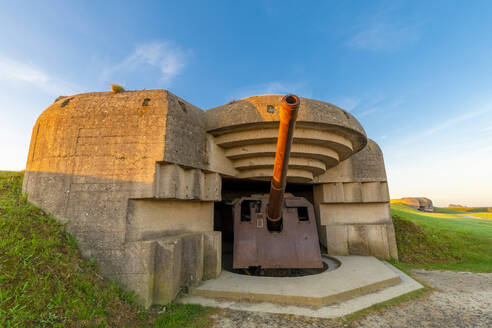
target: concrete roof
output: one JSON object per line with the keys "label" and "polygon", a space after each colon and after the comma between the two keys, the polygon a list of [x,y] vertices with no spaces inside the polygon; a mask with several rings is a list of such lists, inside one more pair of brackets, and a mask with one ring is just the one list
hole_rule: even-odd
{"label": "concrete roof", "polygon": [[[257,124],[274,125],[279,121],[278,107],[280,108],[281,100],[284,95],[258,95],[231,102],[227,104],[207,110],[205,114],[207,131],[215,135],[219,135],[227,132],[232,129],[236,130],[259,126]],[[355,117],[346,111],[332,104],[316,100],[301,97],[301,104],[297,120],[297,126],[308,126],[313,129],[317,129],[331,131],[343,136],[351,140],[354,147],[354,152],[356,152],[364,147],[367,143],[366,133],[361,125]]]}

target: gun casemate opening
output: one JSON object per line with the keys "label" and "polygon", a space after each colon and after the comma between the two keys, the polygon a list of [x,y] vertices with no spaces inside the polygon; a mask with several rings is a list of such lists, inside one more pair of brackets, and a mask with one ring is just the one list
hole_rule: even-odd
{"label": "gun casemate opening", "polygon": [[270,191],[269,195],[253,195],[237,200],[234,209],[234,242],[233,265],[235,269],[253,267],[267,269],[323,268],[313,205],[303,197],[285,196],[290,156],[296,122],[300,105],[300,98],[295,95],[290,94],[282,97],[279,115],[279,126]]}

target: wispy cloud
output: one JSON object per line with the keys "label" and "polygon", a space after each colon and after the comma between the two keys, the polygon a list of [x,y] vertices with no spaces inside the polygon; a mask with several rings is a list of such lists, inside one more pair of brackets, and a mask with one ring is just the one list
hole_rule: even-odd
{"label": "wispy cloud", "polygon": [[492,107],[486,107],[488,108],[483,108],[459,115],[458,115],[443,122],[430,129],[425,131],[421,136],[427,136],[456,125],[460,123],[483,115],[492,111]]}
{"label": "wispy cloud", "polygon": [[[404,154],[402,153],[410,154],[407,147],[425,144],[429,144],[432,142],[442,143],[443,138],[447,138],[445,143],[438,147],[445,150],[444,144],[451,148],[445,151],[455,152],[458,147],[458,142],[462,143],[464,148],[470,148],[470,143],[472,139],[481,140],[477,134],[477,129],[473,127],[467,126],[465,131],[465,124],[480,117],[489,117],[492,112],[492,105],[487,106],[480,106],[475,109],[465,113],[457,115],[427,128],[423,128],[418,132],[414,133],[409,137],[402,139],[395,138],[393,142],[387,146],[387,150],[395,154]],[[462,136],[458,137],[459,132],[470,131],[465,134],[466,139]],[[482,145],[476,149],[483,149]],[[473,144],[478,144],[474,140]],[[434,151],[434,155],[438,154]]]}
{"label": "wispy cloud", "polygon": [[335,105],[339,106],[345,110],[349,112],[353,111],[358,106],[360,105],[361,99],[354,97],[343,97],[343,98],[336,100]]}
{"label": "wispy cloud", "polygon": [[144,72],[146,73],[149,69],[157,72],[161,83],[168,87],[172,83],[175,77],[181,73],[186,66],[188,60],[192,53],[191,50],[185,50],[171,42],[156,41],[137,45],[131,54],[114,66],[107,68],[103,71],[103,79],[109,79],[116,75],[120,74]]}
{"label": "wispy cloud", "polygon": [[380,115],[383,113],[387,113],[397,111],[404,102],[404,97],[389,98],[381,96],[373,99],[369,99],[365,104],[358,107],[358,111],[354,115],[359,118],[372,115],[376,113]]}
{"label": "wispy cloud", "polygon": [[352,48],[377,52],[390,52],[395,51],[403,47],[416,43],[420,38],[420,24],[414,23],[407,24],[399,23],[389,22],[376,22],[361,26],[358,32],[347,40],[346,45]]}
{"label": "wispy cloud", "polygon": [[273,94],[277,94],[294,93],[300,96],[305,97],[311,97],[312,93],[310,89],[306,83],[286,83],[278,81],[272,81],[270,82],[257,84],[238,89],[233,94],[231,98],[236,99],[241,99],[247,97],[256,95]]}
{"label": "wispy cloud", "polygon": [[9,82],[17,82],[33,85],[46,92],[51,94],[58,95],[64,94],[65,95],[74,93],[81,88],[79,88],[70,83],[57,78],[49,74],[43,70],[30,63],[26,63],[1,55],[0,56],[0,79]]}
{"label": "wispy cloud", "polygon": [[363,94],[357,97],[348,96],[342,97],[336,97],[332,100],[328,98],[328,101],[332,102],[336,105],[350,112],[358,118],[360,118],[374,114],[382,111],[386,112],[396,110],[403,102],[403,97],[389,97],[383,93],[379,92],[373,92],[371,93]]}
{"label": "wispy cloud", "polygon": [[382,107],[370,107],[370,108],[363,110],[356,114],[358,118],[359,117],[364,117],[372,114],[382,109],[380,108]]}

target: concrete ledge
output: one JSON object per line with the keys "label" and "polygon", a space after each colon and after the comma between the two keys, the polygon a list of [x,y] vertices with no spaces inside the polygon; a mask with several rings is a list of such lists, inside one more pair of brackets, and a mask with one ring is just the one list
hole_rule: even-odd
{"label": "concrete ledge", "polygon": [[400,283],[400,276],[374,257],[350,256],[347,257],[335,257],[341,262],[341,266],[335,270],[314,275],[298,277],[263,277],[242,275],[223,271],[219,278],[204,282],[198,287],[191,290],[192,295],[216,298],[226,298],[240,301],[244,300],[256,302],[271,302],[281,304],[291,304],[305,306],[318,306],[329,305]]}
{"label": "concrete ledge", "polygon": [[[260,302],[258,303],[208,298],[202,296],[192,295],[184,296],[177,300],[181,303],[200,304],[204,306],[233,309],[233,310],[270,313],[287,314],[323,318],[335,318],[347,315],[362,310],[371,306],[411,292],[423,288],[423,286],[399,270],[387,263],[380,262],[384,267],[392,272],[399,277],[400,282],[396,284],[365,295],[355,296],[351,299],[340,301],[336,304],[321,306],[307,306],[285,305],[268,302]],[[326,283],[331,285],[337,283],[328,281]],[[277,284],[277,288],[281,289],[281,285]],[[350,282],[350,279],[345,280]]]}

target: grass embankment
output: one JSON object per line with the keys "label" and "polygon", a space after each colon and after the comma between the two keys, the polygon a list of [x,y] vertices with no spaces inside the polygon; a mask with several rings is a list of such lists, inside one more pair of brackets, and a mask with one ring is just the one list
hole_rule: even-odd
{"label": "grass embankment", "polygon": [[80,258],[75,241],[70,235],[64,232],[63,226],[38,208],[29,204],[21,194],[22,173],[13,172],[0,172],[0,327],[108,327],[201,327],[207,325],[210,310],[196,305],[185,305],[173,304],[167,307],[166,312],[160,315],[156,312],[144,310],[134,303],[133,296],[123,291],[115,284],[101,278],[93,261],[85,261]]}
{"label": "grass embankment", "polygon": [[399,251],[399,264],[406,268],[417,267],[435,269],[461,271],[492,272],[492,222],[488,220],[464,218],[458,213],[433,213],[421,212],[403,204],[391,204],[391,208],[396,232],[397,243]]}

